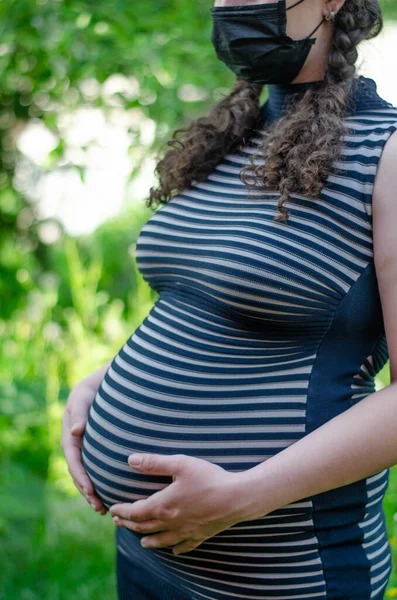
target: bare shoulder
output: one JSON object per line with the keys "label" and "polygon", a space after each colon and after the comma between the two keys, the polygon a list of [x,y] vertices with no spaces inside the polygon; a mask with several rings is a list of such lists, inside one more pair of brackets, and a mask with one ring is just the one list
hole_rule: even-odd
{"label": "bare shoulder", "polygon": [[381,300],[390,359],[392,381],[397,380],[397,130],[389,138],[383,150],[378,166],[372,199],[373,227],[374,261]]}

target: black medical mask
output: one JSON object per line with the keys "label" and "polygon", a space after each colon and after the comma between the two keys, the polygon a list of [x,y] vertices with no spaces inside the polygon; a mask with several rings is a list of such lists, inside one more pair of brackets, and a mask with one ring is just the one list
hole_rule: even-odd
{"label": "black medical mask", "polygon": [[294,40],[286,34],[287,11],[305,0],[300,0],[286,9],[286,0],[281,0],[275,3],[260,5],[211,7],[213,26],[211,40],[218,58],[241,79],[260,84],[282,84],[289,83],[294,80],[302,69],[310,50],[316,39],[311,37],[324,22],[325,16],[318,26],[305,38],[301,40]]}

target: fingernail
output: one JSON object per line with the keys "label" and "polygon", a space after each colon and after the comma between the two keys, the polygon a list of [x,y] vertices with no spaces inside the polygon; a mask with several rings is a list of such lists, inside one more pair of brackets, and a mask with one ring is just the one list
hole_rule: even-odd
{"label": "fingernail", "polygon": [[119,517],[118,516],[114,516],[113,518],[113,522],[119,522]]}
{"label": "fingernail", "polygon": [[90,503],[92,507],[96,510],[96,507],[94,503]]}
{"label": "fingernail", "polygon": [[128,459],[129,464],[135,466],[139,466],[141,463],[141,456],[138,454],[131,454]]}

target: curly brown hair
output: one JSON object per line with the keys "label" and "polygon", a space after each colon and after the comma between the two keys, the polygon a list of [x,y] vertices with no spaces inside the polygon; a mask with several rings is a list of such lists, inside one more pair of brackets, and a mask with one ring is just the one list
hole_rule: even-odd
{"label": "curly brown hair", "polygon": [[[300,101],[292,104],[284,115],[271,124],[263,134],[263,143],[258,151],[240,171],[240,179],[248,188],[275,191],[280,194],[277,207],[279,214],[275,216],[274,221],[287,221],[289,215],[284,205],[290,198],[290,194],[295,193],[311,198],[318,198],[329,175],[336,172],[335,162],[341,157],[342,139],[348,130],[344,121],[350,93],[356,77],[357,46],[362,40],[375,38],[383,28],[383,20],[378,0],[346,0],[336,17],[333,42],[328,57],[328,62],[324,79],[307,89]],[[259,100],[263,86],[238,79],[229,96],[215,105],[207,116],[196,119],[187,126],[176,130],[167,144],[170,148],[154,169],[160,184],[150,189],[147,206],[153,207],[155,203],[167,203],[175,194],[188,188],[191,184],[203,181],[228,153],[245,144],[256,132],[255,127],[261,114]]]}

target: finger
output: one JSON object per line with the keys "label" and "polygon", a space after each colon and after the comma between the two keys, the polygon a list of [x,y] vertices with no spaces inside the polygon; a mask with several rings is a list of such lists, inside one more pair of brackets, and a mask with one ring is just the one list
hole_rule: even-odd
{"label": "finger", "polygon": [[167,525],[156,520],[148,521],[137,523],[133,521],[120,519],[118,516],[113,517],[113,521],[116,525],[120,524],[120,520],[124,523],[128,523],[128,528],[138,533],[146,534],[149,533],[156,533],[168,530]]}
{"label": "finger", "polygon": [[161,533],[152,535],[140,539],[141,546],[145,548],[160,548],[164,547],[173,546],[181,542],[181,538],[175,533],[168,531],[166,531]]}
{"label": "finger", "polygon": [[149,533],[157,533],[162,532],[169,531],[165,525],[163,526],[157,525],[159,526],[152,526],[151,528],[141,527],[141,524],[134,523],[133,521],[126,519],[122,519],[117,516],[113,518],[113,522],[116,526],[120,526],[125,527],[136,533],[144,534]]}
{"label": "finger", "polygon": [[156,519],[165,522],[169,519],[175,518],[177,510],[166,507],[172,497],[174,489],[173,484],[169,485],[153,494],[147,498],[140,499],[132,503],[122,503],[114,504],[110,507],[109,511],[112,516],[117,515],[123,518],[138,522]]}
{"label": "finger", "polygon": [[70,435],[70,416],[69,412],[65,410],[62,423],[62,446],[69,472],[77,488],[86,498],[89,503],[94,505],[95,510],[101,511],[101,514],[106,514],[107,509],[103,504],[96,494],[92,483],[82,464],[81,453],[82,438]]}
{"label": "finger", "polygon": [[154,518],[152,505],[148,502],[150,498],[138,500],[133,503],[125,503],[115,504],[110,507],[109,511],[112,516],[118,516],[123,519],[126,519],[138,522],[150,520]]}
{"label": "finger", "polygon": [[86,493],[80,484],[72,477],[73,482],[76,487],[81,494],[85,496],[86,496]]}
{"label": "finger", "polygon": [[[154,519],[160,520],[164,522],[169,515],[171,519],[175,512],[164,508],[165,501],[162,489],[148,498],[143,498],[132,503],[130,502],[124,502],[120,504],[114,504],[110,507],[109,511],[112,516],[116,516],[116,515],[122,519],[139,522],[144,521],[150,521]],[[157,497],[153,500],[151,499],[155,496]]]}
{"label": "finger", "polygon": [[[105,506],[101,503],[100,502],[100,507],[99,509],[97,505],[96,512],[97,512],[101,515],[103,516],[103,515],[107,514],[108,510],[106,506]],[[99,504],[100,500],[99,502],[98,500],[98,506]]]}
{"label": "finger", "polygon": [[177,555],[181,554],[186,553],[193,550],[199,546],[201,542],[198,544],[195,540],[195,542],[187,540],[184,541],[174,546],[172,549],[173,554]]}
{"label": "finger", "polygon": [[81,456],[82,436],[72,436],[70,432],[70,413],[66,410],[63,417],[62,440],[62,446],[69,471],[73,479],[77,481],[81,487],[86,489],[86,494],[93,494],[94,490],[93,486],[86,472],[82,463]]}
{"label": "finger", "polygon": [[74,483],[79,492],[84,496],[87,502],[91,505],[94,510],[102,515],[106,514],[108,511],[107,507],[102,503],[95,493],[91,495],[87,494],[84,488],[72,477]]}
{"label": "finger", "polygon": [[71,424],[70,428],[72,435],[80,435],[84,432],[86,423],[84,422],[80,419],[77,420],[77,421]]}
{"label": "finger", "polygon": [[95,511],[100,513],[102,515],[106,514],[108,511],[107,509],[99,499],[96,495],[87,495],[84,490],[76,480],[72,478],[74,483],[76,487],[79,491],[85,498]]}
{"label": "finger", "polygon": [[135,453],[128,456],[128,464],[133,468],[142,472],[160,475],[171,475],[178,474],[184,465],[191,457],[179,454],[171,455],[150,454],[140,453]]}

